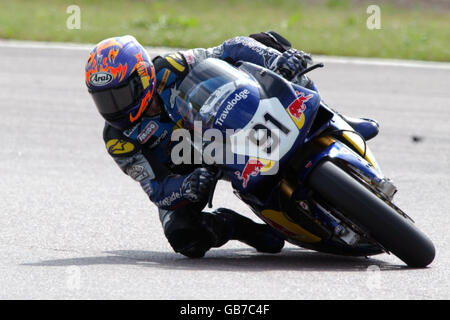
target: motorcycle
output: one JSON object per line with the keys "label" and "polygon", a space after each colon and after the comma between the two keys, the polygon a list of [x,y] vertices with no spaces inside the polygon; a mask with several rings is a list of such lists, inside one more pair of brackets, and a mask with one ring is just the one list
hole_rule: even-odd
{"label": "motorcycle", "polygon": [[[320,252],[351,256],[369,256],[384,253],[392,253],[411,267],[425,267],[433,261],[436,249],[430,239],[416,227],[413,220],[392,202],[397,189],[391,180],[384,176],[374,156],[362,136],[322,100],[315,85],[310,89],[288,81],[272,71],[248,62],[240,62],[233,66],[221,60],[209,58],[196,65],[176,89],[179,93],[168,112],[171,118],[183,128],[203,137],[210,129],[216,134],[214,139],[203,139],[200,147],[195,148],[201,153],[216,146],[207,165],[216,169],[218,179],[229,181],[237,197],[247,204],[257,216],[269,225],[287,241],[295,245]],[[296,75],[301,78],[305,73],[323,65],[317,64]],[[210,195],[210,207],[214,187]]]}

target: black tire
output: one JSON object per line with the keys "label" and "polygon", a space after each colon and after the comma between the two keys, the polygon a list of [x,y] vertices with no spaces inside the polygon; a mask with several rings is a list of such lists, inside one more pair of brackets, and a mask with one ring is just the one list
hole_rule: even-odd
{"label": "black tire", "polygon": [[353,222],[368,231],[371,237],[411,267],[425,267],[432,262],[435,256],[435,247],[429,238],[415,227],[413,223],[399,214],[391,207],[339,167],[330,161],[323,161],[316,166],[308,177],[307,184],[311,189],[319,193],[321,198],[345,215]]}

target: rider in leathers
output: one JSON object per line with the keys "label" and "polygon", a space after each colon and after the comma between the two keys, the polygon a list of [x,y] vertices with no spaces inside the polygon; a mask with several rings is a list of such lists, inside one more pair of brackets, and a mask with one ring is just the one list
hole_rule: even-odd
{"label": "rider in leathers", "polygon": [[[267,225],[257,223],[229,209],[221,208],[211,212],[202,211],[206,204],[209,191],[215,174],[197,165],[174,165],[170,157],[171,149],[176,142],[171,142],[171,135],[174,130],[180,127],[180,123],[174,123],[165,110],[173,107],[179,84],[194,66],[203,60],[211,57],[224,60],[231,64],[241,60],[250,62],[272,70],[308,88],[312,88],[312,81],[304,76],[299,79],[293,78],[296,73],[312,63],[310,55],[292,49],[289,42],[274,31],[255,34],[248,37],[236,37],[228,40],[216,47],[206,49],[200,48],[177,52],[155,57],[151,62],[145,50],[133,37],[127,36],[107,39],[99,43],[92,51],[86,66],[86,84],[101,114],[106,120],[103,136],[108,152],[123,171],[139,183],[150,199],[159,208],[159,216],[166,236],[174,251],[192,258],[202,257],[211,247],[220,247],[232,238],[250,245],[260,252],[279,253],[284,245],[284,240]],[[349,123],[366,138],[372,138],[378,131],[378,124],[371,120],[348,119]],[[124,108],[126,99],[121,96],[127,85],[132,89],[123,96],[130,95],[140,108],[130,104],[136,111],[128,113],[130,109]],[[140,76],[145,89],[143,95],[141,84],[131,86],[137,72]],[[137,63],[131,71],[129,63],[131,55],[135,55]]]}

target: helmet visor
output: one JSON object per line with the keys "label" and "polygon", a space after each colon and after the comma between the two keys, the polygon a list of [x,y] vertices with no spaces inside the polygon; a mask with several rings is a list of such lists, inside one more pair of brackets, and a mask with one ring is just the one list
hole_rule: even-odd
{"label": "helmet visor", "polygon": [[125,83],[118,87],[95,92],[91,90],[89,90],[99,112],[104,116],[111,115],[123,112],[137,104],[143,93],[144,89],[140,78],[137,72],[134,72]]}

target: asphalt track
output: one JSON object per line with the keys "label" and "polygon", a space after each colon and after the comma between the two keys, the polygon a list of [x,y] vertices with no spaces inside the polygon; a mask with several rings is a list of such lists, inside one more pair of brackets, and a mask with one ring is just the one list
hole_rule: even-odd
{"label": "asphalt track", "polygon": [[[384,254],[370,258],[348,258],[319,253],[289,245],[278,255],[261,254],[233,240],[221,248],[212,250],[201,260],[190,260],[172,252],[162,232],[156,209],[149,201],[138,185],[119,170],[107,154],[101,137],[103,124],[85,89],[83,70],[88,51],[85,46],[49,46],[26,43],[2,42],[0,46],[0,232],[0,299],[446,299],[450,298],[448,237],[450,198],[450,64],[416,63],[376,60],[324,58],[327,68],[314,72],[312,76],[326,101],[346,115],[376,118],[381,123],[381,133],[369,143],[384,172],[395,181],[399,189],[395,202],[414,218],[419,228],[429,235],[438,250],[435,260],[427,269],[408,269],[395,256]],[[220,183],[214,199],[214,207],[227,206],[253,218],[252,213],[232,193],[228,184]]]}

